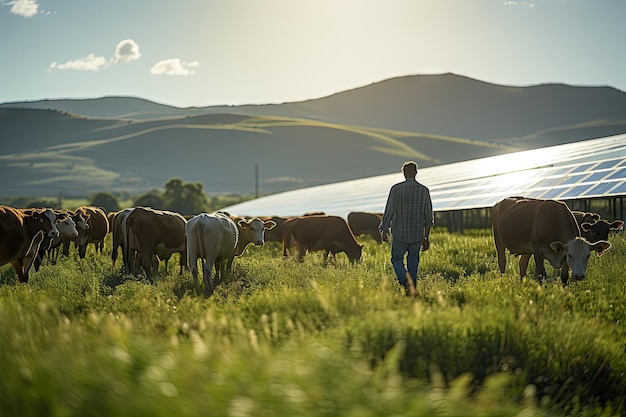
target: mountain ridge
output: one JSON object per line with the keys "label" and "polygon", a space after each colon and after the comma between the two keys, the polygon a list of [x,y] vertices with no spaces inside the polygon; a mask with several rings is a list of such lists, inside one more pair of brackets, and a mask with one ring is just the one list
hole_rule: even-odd
{"label": "mountain ridge", "polygon": [[261,192],[267,194],[304,187],[396,172],[405,160],[414,159],[423,167],[572,142],[626,132],[626,93],[611,87],[573,86],[553,83],[524,87],[501,86],[453,74],[396,77],[319,98],[290,103],[178,108],[135,97],[104,97],[92,99],[54,99],[0,104],[0,123],[3,139],[0,151],[0,173],[5,179],[0,186],[0,195],[83,195],[103,191],[138,193],[160,187],[171,177],[203,182],[207,193],[253,193],[255,167],[259,168]]}

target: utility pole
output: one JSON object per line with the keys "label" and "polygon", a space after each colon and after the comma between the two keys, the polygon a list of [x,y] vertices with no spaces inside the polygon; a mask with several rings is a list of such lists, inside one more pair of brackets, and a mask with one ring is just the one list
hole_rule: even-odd
{"label": "utility pole", "polygon": [[256,200],[259,196],[259,171],[258,164],[255,164],[255,198]]}

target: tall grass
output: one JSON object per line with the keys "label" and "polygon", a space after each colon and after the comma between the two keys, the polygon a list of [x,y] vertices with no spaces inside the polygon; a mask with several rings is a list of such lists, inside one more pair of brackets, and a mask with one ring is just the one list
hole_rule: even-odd
{"label": "tall grass", "polygon": [[547,281],[519,280],[516,259],[510,255],[506,273],[500,277],[489,231],[458,235],[434,231],[430,250],[422,255],[417,299],[406,298],[395,280],[389,260],[389,246],[366,239],[362,263],[352,266],[342,253],[325,268],[320,253],[308,254],[303,264],[293,259],[283,260],[276,244],[248,248],[210,298],[196,296],[189,272],[178,277],[174,258],[153,284],[112,269],[109,257],[90,251],[82,261],[75,253],[32,274],[29,285],[17,284],[10,267],[0,269],[0,408],[6,416],[136,416],[257,416],[369,416],[412,415],[469,416],[624,415],[626,394],[625,315],[626,286],[623,275],[625,236],[611,237],[613,246],[603,257],[591,259],[586,280],[563,287],[557,272],[549,267]]}

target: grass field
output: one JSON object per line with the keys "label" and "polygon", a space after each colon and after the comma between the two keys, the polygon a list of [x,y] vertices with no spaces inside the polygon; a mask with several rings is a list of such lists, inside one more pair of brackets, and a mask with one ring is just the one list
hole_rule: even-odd
{"label": "grass field", "polygon": [[178,275],[175,258],[153,283],[122,274],[112,268],[109,254],[96,254],[91,246],[86,259],[80,261],[75,254],[32,273],[29,284],[18,284],[10,266],[0,267],[0,409],[5,416],[415,416],[609,416],[626,414],[626,284],[624,280],[625,236],[611,236],[612,247],[604,256],[590,259],[587,279],[562,287],[556,271],[549,265],[547,281],[519,280],[516,259],[510,255],[506,273],[500,277],[489,230],[457,235],[434,230],[430,250],[422,255],[417,299],[406,298],[394,278],[389,260],[389,246],[360,237],[365,246],[362,263],[352,266],[343,253],[324,268],[320,252],[307,255],[304,263],[282,258],[281,248],[275,244],[249,248],[209,299],[194,295],[191,274]]}

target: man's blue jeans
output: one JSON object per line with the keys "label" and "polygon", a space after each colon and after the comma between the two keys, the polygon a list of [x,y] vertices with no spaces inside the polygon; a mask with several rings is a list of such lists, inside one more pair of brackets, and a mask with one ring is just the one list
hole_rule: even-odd
{"label": "man's blue jeans", "polygon": [[[407,280],[406,274],[408,269],[414,285],[416,285],[418,268],[420,257],[420,251],[422,242],[408,243],[398,241],[393,238],[391,246],[391,262],[395,272],[398,281],[403,287]],[[405,255],[406,253],[406,268],[404,260]]]}

